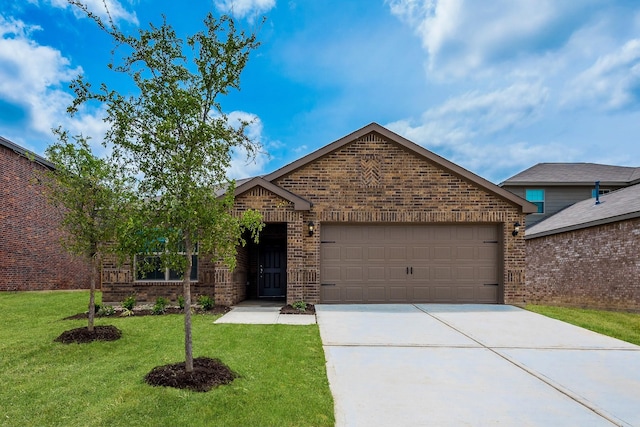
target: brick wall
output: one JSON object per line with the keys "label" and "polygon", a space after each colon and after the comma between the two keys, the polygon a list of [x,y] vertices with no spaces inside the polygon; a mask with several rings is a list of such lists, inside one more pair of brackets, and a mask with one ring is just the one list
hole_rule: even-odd
{"label": "brick wall", "polygon": [[89,288],[90,268],[85,262],[68,254],[61,245],[62,231],[58,228],[61,216],[57,210],[48,205],[46,198],[36,180],[36,171],[43,171],[44,167],[5,147],[0,145],[0,291],[15,291]]}
{"label": "brick wall", "polygon": [[[266,221],[288,221],[288,301],[303,300],[315,303],[319,301],[319,246],[320,228],[323,222],[380,223],[482,223],[505,224],[502,228],[503,253],[500,258],[504,261],[503,294],[505,303],[521,304],[525,302],[524,275],[525,246],[522,234],[512,237],[513,223],[518,221],[524,225],[524,217],[516,207],[491,193],[479,189],[475,184],[444,170],[398,145],[372,133],[278,179],[275,184],[313,203],[311,212],[297,212],[284,200],[263,189],[254,189],[239,196],[236,200],[238,210],[252,208],[262,210]],[[306,223],[311,220],[319,227],[312,237],[305,235]]]}
{"label": "brick wall", "polygon": [[637,250],[640,239],[640,218],[532,239],[526,240],[527,288],[527,302],[540,304],[626,310],[640,310],[640,259]]}
{"label": "brick wall", "polygon": [[[479,188],[472,182],[446,171],[422,157],[398,145],[372,133],[316,160],[278,179],[275,184],[313,203],[311,211],[296,211],[294,205],[285,199],[261,187],[255,187],[238,196],[234,206],[236,214],[249,209],[261,211],[265,223],[286,223],[287,255],[287,299],[289,303],[299,300],[316,303],[320,300],[319,266],[320,258],[320,230],[323,223],[331,222],[372,223],[475,223],[502,224],[501,254],[503,282],[501,290],[505,303],[520,304],[525,303],[524,274],[525,247],[522,233],[515,237],[511,235],[514,222],[518,221],[524,225],[524,217],[517,206]],[[217,303],[232,305],[246,298],[248,265],[246,252],[241,252],[236,271],[231,272],[223,266],[200,261],[198,286],[215,287],[215,298]],[[103,296],[113,294],[119,302],[130,292],[149,295],[152,287],[167,289],[167,283],[137,283],[132,280],[129,266],[117,267],[111,264],[109,276],[103,278]],[[306,224],[312,220],[318,228],[313,236],[308,236]]]}

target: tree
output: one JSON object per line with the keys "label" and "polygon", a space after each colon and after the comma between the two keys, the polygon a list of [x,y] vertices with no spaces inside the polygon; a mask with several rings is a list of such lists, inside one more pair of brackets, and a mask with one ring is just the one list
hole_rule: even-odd
{"label": "tree", "polygon": [[131,182],[109,161],[97,157],[93,154],[86,138],[81,135],[69,139],[68,133],[59,128],[53,131],[58,137],[58,142],[47,148],[46,155],[55,166],[54,170],[45,172],[42,182],[45,186],[47,195],[53,205],[61,208],[62,218],[61,224],[66,232],[63,244],[69,252],[83,257],[89,261],[91,266],[90,283],[90,293],[88,317],[88,331],[93,333],[95,313],[95,291],[99,268],[103,257],[106,253],[117,250],[122,221],[133,197],[130,186]]}
{"label": "tree", "polygon": [[[232,214],[234,182],[227,177],[233,149],[243,149],[252,157],[261,148],[245,134],[249,122],[230,123],[221,106],[219,99],[233,89],[240,89],[240,75],[248,60],[250,52],[258,46],[255,35],[237,31],[232,17],[224,16],[217,19],[210,13],[204,20],[204,29],[186,38],[186,45],[164,18],[162,25],[139,30],[136,36],[126,35],[117,28],[112,20],[105,22],[91,12],[79,0],[68,0],[97,23],[102,30],[111,35],[116,45],[115,51],[126,50],[117,64],[113,59],[109,64],[110,69],[129,77],[137,88],[136,94],[123,96],[103,83],[97,92],[81,75],[71,84],[76,98],[69,111],[73,114],[81,104],[94,100],[106,105],[106,120],[111,126],[105,136],[105,141],[112,145],[119,161],[133,166],[138,172],[138,193],[148,206],[140,215],[146,233],[138,234],[148,242],[139,246],[144,253],[156,245],[148,244],[150,238],[156,241],[161,238],[163,243],[162,266],[182,272],[183,281],[186,372],[193,371],[190,274],[195,246],[201,254],[211,254],[234,269],[237,244],[245,244],[242,235],[248,229],[255,241],[262,226],[261,216],[256,211],[248,211],[239,217]],[[226,193],[220,198],[215,191]]]}

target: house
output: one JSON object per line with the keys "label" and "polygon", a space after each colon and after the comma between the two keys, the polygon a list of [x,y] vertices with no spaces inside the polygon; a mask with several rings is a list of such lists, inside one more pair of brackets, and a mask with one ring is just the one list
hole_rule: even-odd
{"label": "house", "polygon": [[15,291],[89,288],[89,266],[83,261],[67,253],[61,245],[62,232],[59,228],[61,217],[58,211],[49,206],[46,198],[36,180],[36,172],[54,169],[54,165],[42,157],[30,154],[23,148],[0,136],[0,291]]}
{"label": "house", "polygon": [[[522,304],[525,300],[525,254],[524,233],[519,230],[526,214],[536,210],[536,206],[377,124],[373,123],[267,175],[239,182],[235,192],[235,212],[259,209],[266,224],[258,243],[239,248],[235,272],[216,264],[200,253],[191,294],[215,294],[216,303],[231,305],[246,299],[268,298],[315,303],[404,303],[417,302]],[[161,295],[174,300],[181,291],[181,284],[171,280],[171,274],[163,275],[165,280],[136,281],[131,266],[105,262],[102,279],[103,301],[117,303],[134,292],[140,300],[152,300]]]}
{"label": "house", "polygon": [[577,306],[607,309],[640,310],[640,256],[638,252],[640,241],[640,183],[599,196],[579,202],[530,228],[526,236],[528,303]]}
{"label": "house", "polygon": [[[597,196],[596,191],[600,195],[628,186],[640,183],[640,168],[616,166],[588,163],[540,163],[519,173],[499,184],[503,188],[535,204],[538,210],[534,213],[527,216],[527,225],[530,227],[569,206],[577,202]],[[597,191],[596,189],[596,181],[600,181]]]}

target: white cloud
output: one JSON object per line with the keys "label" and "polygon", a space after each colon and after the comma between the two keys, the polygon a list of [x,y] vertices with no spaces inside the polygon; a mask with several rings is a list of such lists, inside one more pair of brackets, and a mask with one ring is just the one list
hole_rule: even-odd
{"label": "white cloud", "polygon": [[72,67],[69,60],[53,47],[39,45],[29,38],[31,33],[41,28],[30,26],[21,21],[12,19],[7,20],[0,16],[0,99],[23,109],[28,117],[28,128],[51,139],[51,129],[60,126],[67,129],[74,135],[80,133],[95,138],[96,143],[100,142],[106,126],[102,120],[102,112],[85,109],[72,118],[67,115],[66,109],[72,100],[72,95],[62,89],[62,84],[68,82],[83,70],[79,67]]}
{"label": "white cloud", "polygon": [[523,143],[517,144],[510,142],[507,147],[503,147],[504,141],[500,136],[514,129],[525,128],[540,119],[549,97],[549,89],[539,84],[514,84],[506,88],[486,93],[472,92],[450,99],[441,105],[428,110],[417,120],[401,120],[385,125],[390,129],[429,149],[437,149],[438,153],[473,171],[483,170],[487,174],[492,174],[502,168],[515,165],[530,166],[531,159],[539,159],[546,152],[559,152],[553,147],[528,147]]}
{"label": "white cloud", "polygon": [[428,61],[430,71],[435,75],[446,78],[467,76],[481,70],[486,72],[490,66],[530,55],[543,55],[546,51],[556,49],[564,45],[578,25],[582,24],[579,18],[592,1],[568,2],[558,2],[551,0],[498,0],[487,2],[456,0],[388,0],[391,13],[409,25],[420,38],[429,56]]}
{"label": "white cloud", "polygon": [[463,144],[473,138],[492,135],[516,127],[521,127],[531,123],[539,118],[548,98],[548,89],[541,85],[514,84],[504,89],[488,93],[470,92],[458,97],[450,99],[440,106],[427,110],[418,121],[417,125],[412,125],[410,121],[404,120],[389,124],[390,128],[399,132],[408,138],[423,145],[434,146],[445,146],[452,149],[459,144]]}
{"label": "white cloud", "polygon": [[230,14],[237,18],[241,19],[247,17],[250,22],[258,15],[265,13],[274,8],[276,4],[276,0],[216,0],[215,3],[216,8],[221,12]]}
{"label": "white cloud", "polygon": [[[109,15],[110,15],[114,22],[123,21],[129,22],[137,25],[139,23],[135,12],[128,12],[118,0],[81,0],[87,6],[88,10],[94,13],[102,19],[108,19]],[[51,6],[64,9],[71,7],[74,14],[78,18],[86,16],[77,7],[69,4],[67,0],[44,0],[51,4]],[[110,12],[108,16],[107,10]]]}
{"label": "white cloud", "polygon": [[231,178],[238,179],[256,176],[264,173],[264,169],[269,159],[268,154],[263,151],[264,147],[263,126],[262,122],[259,117],[254,114],[241,111],[233,111],[227,115],[229,122],[233,125],[241,121],[250,123],[246,130],[247,136],[262,147],[260,151],[252,155],[242,148],[236,148],[232,154],[231,164],[228,173]]}
{"label": "white cloud", "polygon": [[563,101],[567,105],[591,106],[606,110],[619,110],[640,105],[640,39],[631,39],[613,52],[600,56],[592,66],[578,75],[569,86],[569,90]]}

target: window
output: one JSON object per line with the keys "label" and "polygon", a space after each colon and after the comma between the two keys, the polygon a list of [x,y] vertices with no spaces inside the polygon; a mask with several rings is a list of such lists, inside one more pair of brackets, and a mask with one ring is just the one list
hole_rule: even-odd
{"label": "window", "polygon": [[[141,281],[181,281],[181,272],[167,268],[161,267],[161,260],[160,258],[164,240],[158,246],[154,255],[135,255],[136,275],[136,280]],[[190,281],[197,281],[198,262],[197,247],[196,244],[195,252],[192,256],[192,267],[190,273]],[[152,267],[147,271],[139,271],[137,267],[138,263],[143,260]]]}
{"label": "window", "polygon": [[545,201],[545,189],[526,189],[525,194],[526,200],[536,205],[538,209],[537,213],[544,213],[545,211],[544,207]]}
{"label": "window", "polygon": [[[599,195],[603,195],[608,193],[611,191],[608,189],[600,189],[598,193]],[[596,196],[596,190],[594,189],[592,189],[592,196],[590,197],[595,198]]]}

